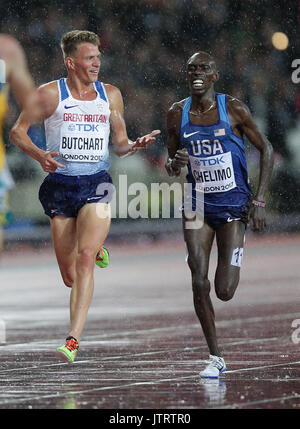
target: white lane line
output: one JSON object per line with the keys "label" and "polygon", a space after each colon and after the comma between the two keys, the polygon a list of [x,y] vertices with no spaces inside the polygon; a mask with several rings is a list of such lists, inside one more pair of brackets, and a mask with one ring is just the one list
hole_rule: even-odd
{"label": "white lane line", "polygon": [[[136,337],[139,335],[148,335],[152,333],[157,333],[182,330],[193,329],[200,329],[199,324],[191,324],[193,325],[158,327],[160,328],[154,328],[138,330],[125,331],[110,333],[106,333],[97,335],[89,336],[87,335],[85,340],[81,340],[81,344],[88,344],[89,338],[91,338],[91,341],[113,338],[124,337],[128,337],[132,335]],[[249,323],[258,323],[264,321],[286,320],[287,319],[292,320],[300,316],[300,312],[296,313],[291,313],[280,315],[266,316],[260,317],[240,318],[231,320],[216,321],[216,327],[225,327],[232,326],[236,324]],[[44,341],[30,341],[32,342],[22,343],[8,344],[1,346],[1,350],[12,350],[23,347],[27,348],[36,345],[41,345],[46,344]],[[48,343],[58,341],[55,339],[50,339],[46,341]],[[13,330],[13,327],[9,328]]]}
{"label": "white lane line", "polygon": [[[130,387],[135,387],[149,385],[157,385],[161,383],[168,382],[176,382],[184,380],[191,379],[200,378],[198,373],[195,375],[172,378],[166,378],[158,380],[152,381],[148,381],[129,383],[122,385],[109,386],[94,388],[87,389],[76,391],[71,391],[62,393],[58,393],[45,395],[31,396],[31,397],[0,401],[0,405],[6,405],[12,403],[19,403],[33,401],[38,401],[42,399],[48,399],[65,397],[75,395],[80,395],[86,393],[109,390],[122,389]],[[268,368],[281,366],[288,365],[293,365],[300,364],[300,360],[295,362],[291,362],[279,364],[267,365],[259,367],[245,368],[240,369],[231,371],[227,371],[227,373],[235,373],[243,371],[249,371]],[[278,400],[278,398],[271,398],[270,400],[264,399],[265,402]],[[224,406],[224,408],[232,408],[233,404],[229,406]],[[299,397],[300,395],[294,395],[289,398]],[[279,399],[288,399],[288,397],[283,397]],[[247,406],[247,404],[245,403],[242,405]],[[260,401],[254,401],[258,403],[262,401]],[[236,404],[237,406],[242,404]],[[226,382],[226,379],[223,380]]]}
{"label": "white lane line", "polygon": [[257,370],[261,370],[261,369],[277,367],[289,365],[295,365],[300,364],[300,361],[296,361],[294,362],[288,362],[284,363],[276,364],[265,365],[248,368],[243,368],[235,370],[229,370],[224,373],[228,374],[240,372]]}
{"label": "white lane line", "polygon": [[[171,326],[136,330],[105,333],[91,336],[87,335],[81,343],[83,344],[88,341],[89,337],[93,341],[97,339],[105,339],[134,336],[143,335],[148,335],[152,333],[156,333],[174,331],[176,332],[180,330],[195,329],[200,329],[200,325],[197,323],[191,325]],[[267,316],[258,317],[240,318],[220,321],[216,321],[216,327],[228,327],[248,323],[254,323],[275,321],[282,320],[293,320],[296,318],[300,318],[300,312],[295,313],[289,313]],[[41,344],[45,343],[41,341],[31,341],[33,342],[22,343],[8,344],[1,346],[1,350],[7,350],[22,347],[27,347],[28,345]],[[47,343],[57,341],[54,339],[49,339]],[[35,321],[35,325],[42,323],[39,320]],[[14,329],[13,325],[7,329],[9,331]],[[26,330],[30,329],[30,326],[26,326]],[[6,321],[5,315],[2,320]],[[19,314],[17,318],[21,318]],[[8,321],[12,323],[12,320]],[[48,321],[52,323],[52,320]]]}
{"label": "white lane line", "polygon": [[[149,352],[133,353],[125,354],[114,356],[103,357],[97,358],[93,358],[92,364],[93,363],[123,359],[134,358],[144,356],[163,354],[171,353],[181,351],[192,351],[202,349],[208,347],[205,345],[201,345],[202,346],[170,349],[163,349]],[[23,372],[27,370],[49,368],[59,366],[67,366],[70,364],[63,362],[61,363],[38,365],[27,367],[16,368],[6,369],[0,370],[0,374],[17,371],[21,371]],[[273,338],[254,339],[250,339],[239,341],[235,341],[221,344],[224,346],[231,346],[247,344],[254,343],[258,343],[274,341],[278,341],[279,337],[271,337]],[[88,363],[92,363],[90,359],[88,360],[79,360],[74,362],[71,366],[76,366]],[[199,360],[196,362],[204,362]]]}
{"label": "white lane line", "polygon": [[8,400],[0,401],[0,405],[6,405],[12,403],[16,403],[25,402],[43,399],[59,398],[67,396],[77,395],[99,391],[122,389],[129,387],[132,387],[148,385],[154,385],[165,382],[171,382],[180,381],[185,379],[189,379],[194,378],[199,376],[197,375],[187,376],[169,379],[162,379],[154,381],[149,381],[129,383],[122,385],[119,384],[115,386],[108,386],[88,389],[76,391],[77,392],[71,391],[63,393],[59,393],[46,395],[32,396],[34,397],[16,399],[12,400]]}
{"label": "white lane line", "polygon": [[221,409],[243,408],[245,408],[244,407],[264,404],[272,402],[284,401],[292,399],[300,399],[300,394],[295,393],[294,395],[277,397],[275,398],[271,398],[254,401],[243,402],[237,403],[235,402],[229,405],[223,406],[219,406],[216,408]]}

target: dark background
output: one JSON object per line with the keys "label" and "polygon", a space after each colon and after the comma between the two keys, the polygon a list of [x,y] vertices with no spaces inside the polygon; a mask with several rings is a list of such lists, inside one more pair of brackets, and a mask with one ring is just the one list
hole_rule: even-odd
{"label": "dark background", "polygon": [[[100,79],[121,88],[125,103],[125,115],[129,137],[133,139],[153,129],[162,129],[162,134],[156,144],[152,145],[145,160],[156,168],[162,170],[166,155],[166,140],[165,115],[172,103],[188,96],[188,90],[185,79],[185,64],[190,55],[199,50],[206,50],[215,56],[220,73],[220,80],[216,86],[217,91],[231,94],[247,103],[260,127],[272,143],[275,150],[275,167],[271,190],[271,205],[277,213],[300,212],[300,182],[297,155],[300,159],[300,132],[299,127],[299,150],[289,144],[290,136],[299,124],[300,104],[299,84],[292,83],[292,60],[300,57],[298,1],[256,1],[216,0],[212,1],[174,0],[94,0],[89,2],[65,1],[19,1],[1,2],[0,8],[1,24],[0,31],[11,34],[19,40],[25,50],[31,72],[37,85],[54,80],[66,74],[60,48],[60,39],[65,32],[75,29],[86,29],[96,32],[101,38],[102,61]],[[16,182],[34,176],[34,170],[20,162],[9,162]],[[275,31],[283,31],[289,38],[289,47],[284,51],[275,50],[270,39]],[[12,99],[6,127],[6,136],[18,113],[18,107]],[[258,172],[258,157],[250,151],[249,160],[249,169]],[[44,142],[42,128],[35,129],[35,142],[43,147]],[[8,153],[13,157],[14,150],[6,137]]]}

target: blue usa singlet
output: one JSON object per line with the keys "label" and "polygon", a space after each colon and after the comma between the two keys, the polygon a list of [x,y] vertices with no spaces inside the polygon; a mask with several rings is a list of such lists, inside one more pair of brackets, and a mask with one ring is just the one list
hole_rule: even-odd
{"label": "blue usa singlet", "polygon": [[180,132],[180,137],[181,145],[187,149],[189,157],[187,181],[192,184],[192,199],[194,207],[197,200],[201,201],[207,204],[218,206],[240,206],[246,203],[249,199],[251,192],[248,181],[248,176],[245,152],[243,139],[234,134],[228,115],[226,103],[227,96],[224,94],[216,93],[216,99],[218,114],[218,120],[215,124],[206,126],[193,124],[190,120],[189,113],[191,102],[191,96],[185,100],[182,114]]}

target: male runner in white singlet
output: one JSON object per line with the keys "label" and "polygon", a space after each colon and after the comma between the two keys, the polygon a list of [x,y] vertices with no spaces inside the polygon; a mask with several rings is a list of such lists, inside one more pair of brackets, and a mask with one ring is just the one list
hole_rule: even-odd
{"label": "male runner in white singlet", "polygon": [[[153,142],[160,131],[156,130],[138,139],[134,142],[128,139],[124,117],[124,108],[122,96],[118,88],[98,81],[100,66],[99,37],[92,32],[75,30],[65,34],[62,38],[61,45],[68,73],[67,78],[45,84],[38,89],[30,107],[22,112],[10,135],[11,141],[22,150],[40,163],[44,171],[49,173],[41,186],[39,196],[45,212],[50,218],[52,236],[57,259],[64,283],[71,288],[70,305],[70,330],[64,346],[57,348],[56,356],[72,363],[76,356],[93,293],[95,259],[108,233],[110,225],[110,208],[108,196],[99,191],[99,185],[109,185],[112,181],[107,171],[110,167],[108,149],[110,127],[112,125],[114,150],[121,157],[132,154]],[[28,127],[38,120],[44,120],[47,146],[47,151],[39,149],[27,135]]]}

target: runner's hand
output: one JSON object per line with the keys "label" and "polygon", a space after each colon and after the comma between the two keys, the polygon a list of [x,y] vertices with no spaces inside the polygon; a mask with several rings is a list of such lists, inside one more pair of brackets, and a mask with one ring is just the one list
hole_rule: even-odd
{"label": "runner's hand", "polygon": [[137,138],[130,151],[135,152],[141,149],[143,149],[156,140],[155,136],[161,133],[161,131],[159,130],[153,130],[152,132],[144,136]]}
{"label": "runner's hand", "polygon": [[55,160],[54,158],[59,156],[60,154],[57,152],[45,152],[43,155],[42,159],[40,162],[41,165],[44,171],[50,173],[54,173],[57,168],[65,168],[65,165],[62,164]]}
{"label": "runner's hand", "polygon": [[189,156],[187,151],[184,147],[184,149],[180,149],[176,151],[175,155],[172,161],[172,167],[175,171],[176,170],[183,168],[188,164],[189,160]]}
{"label": "runner's hand", "polygon": [[249,219],[252,223],[252,228],[250,228],[254,231],[262,231],[265,229],[266,225],[266,217],[265,208],[263,207],[252,206],[250,209],[249,214]]}

